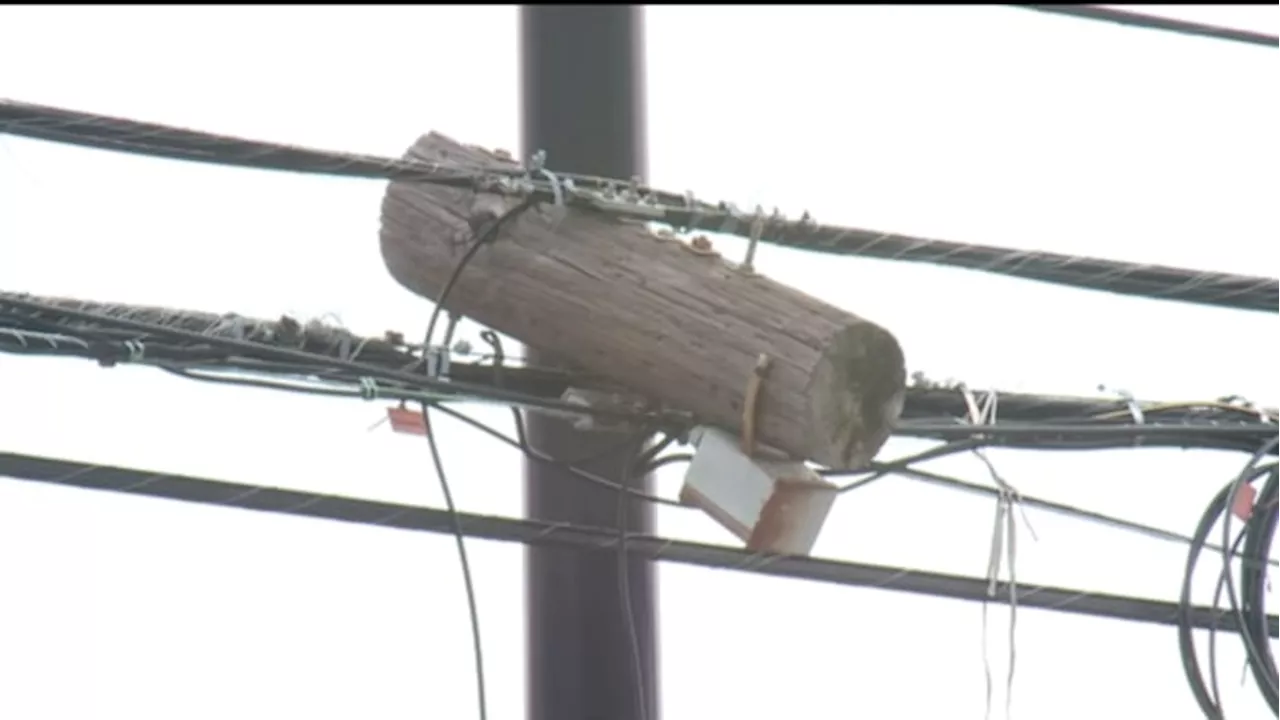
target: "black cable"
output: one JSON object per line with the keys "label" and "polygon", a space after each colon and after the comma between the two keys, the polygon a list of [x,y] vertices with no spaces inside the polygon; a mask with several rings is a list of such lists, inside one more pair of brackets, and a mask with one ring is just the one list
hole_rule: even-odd
{"label": "black cable", "polygon": [[[597,453],[573,462],[558,460],[540,452],[528,445],[510,437],[461,412],[437,403],[433,409],[485,433],[491,437],[520,451],[527,457],[537,462],[549,464],[569,472],[573,476],[616,492],[623,492],[636,499],[679,508],[689,508],[681,502],[633,490],[625,490],[618,484],[577,467],[577,464],[596,458]],[[289,387],[251,378],[218,377],[194,373],[184,368],[159,365],[160,369],[184,378],[208,382],[287,391],[324,396],[347,396],[344,391],[325,388],[298,386]]]}
{"label": "black cable", "polygon": [[[556,459],[538,451],[528,443],[520,410],[512,409],[518,437],[512,438],[468,415],[442,404],[435,404],[433,408],[519,451],[528,459],[556,467],[579,479],[640,500],[687,510],[692,508],[682,502],[628,488],[584,470],[579,466],[625,450],[631,441],[629,437],[602,450],[569,460]],[[872,476],[839,488],[842,492],[862,487],[869,481],[892,475],[898,475],[947,487],[994,497],[999,491],[994,488],[915,468],[913,464],[968,450],[973,446],[968,441],[943,446],[887,463],[875,463]],[[1047,510],[1097,524],[1111,526],[1159,539],[1191,545],[1192,538],[1171,531],[1028,495],[1020,495],[1021,502],[1028,507]],[[216,377],[193,373],[186,369],[161,365],[160,369],[184,378],[202,381],[289,391],[326,396],[344,395],[343,391],[308,387],[286,387],[249,378]],[[654,458],[676,440],[670,433],[658,443],[640,455],[631,467],[631,473],[642,476],[668,465],[693,460],[690,453],[676,453]],[[1254,560],[1256,553],[1240,557],[1246,567],[1256,568],[1262,565],[1278,565],[1280,561],[1266,559],[1268,553],[1265,549],[1261,554],[1263,561]],[[1201,543],[1200,548],[1219,552],[1222,548],[1215,544]],[[825,473],[830,476],[845,475],[850,471]],[[1246,585],[1246,592],[1255,592],[1255,585]]]}
{"label": "black cable", "polygon": [[478,699],[478,711],[480,720],[488,720],[483,651],[479,614],[475,590],[468,555],[465,545],[465,535],[459,512],[455,504],[439,450],[429,418],[429,403],[419,403],[425,427],[425,435],[449,516],[453,526],[458,557],[463,576],[465,594],[467,599],[472,634],[475,671]]}
{"label": "black cable", "polygon": [[[1222,697],[1217,666],[1217,642],[1218,634],[1216,629],[1209,629],[1208,634],[1208,653],[1209,687],[1214,705],[1221,710],[1222,706]],[[1220,608],[1221,597],[1226,587],[1226,576],[1231,572],[1231,564],[1224,564],[1216,583],[1211,606],[1216,610]],[[1245,530],[1238,532],[1229,549],[1229,554],[1236,555],[1246,535]]]}
{"label": "black cable", "polygon": [[692,462],[694,455],[687,453],[676,453],[651,460],[642,465],[636,472],[647,475],[663,467],[677,463]]}
{"label": "black cable", "polygon": [[1089,20],[1103,21],[1124,26],[1171,32],[1187,36],[1233,41],[1266,47],[1277,47],[1280,41],[1276,36],[1254,31],[1211,25],[1185,20],[1163,17],[1120,9],[1093,5],[1010,5],[1010,7]]}
{"label": "black cable", "polygon": [[1224,720],[1220,707],[1215,701],[1206,683],[1198,659],[1190,619],[1184,615],[1191,606],[1192,584],[1200,553],[1200,544],[1206,540],[1224,506],[1224,501],[1230,488],[1230,484],[1220,490],[1206,509],[1193,535],[1193,543],[1188,552],[1179,601],[1177,636],[1181,661],[1188,684],[1197,703],[1208,720]]}
{"label": "black cable", "polygon": [[984,446],[989,442],[982,438],[967,438],[936,446],[915,454],[907,456],[888,462],[873,462],[866,469],[850,470],[819,470],[819,474],[828,477],[836,477],[867,474],[867,476],[847,483],[838,488],[838,493],[844,493],[859,489],[909,466],[930,460],[951,456]]}
{"label": "black cable", "polygon": [[[907,236],[882,231],[818,224],[806,215],[796,221],[780,217],[765,218],[759,241],[815,252],[957,267],[1038,281],[1162,300],[1174,300],[1218,307],[1274,313],[1280,311],[1280,282],[1274,279],[1041,252],[1033,252]],[[11,101],[0,101],[0,132],[63,143],[180,160],[276,170],[382,178],[503,193],[501,181],[524,172],[511,164],[480,168],[425,163],[328,152],[237,139],[154,124]],[[726,203],[690,202],[686,194],[639,187],[644,203],[626,203],[604,192],[619,181],[559,172],[558,177],[572,182],[571,190],[558,193],[566,204],[686,229],[751,237],[759,219]],[[527,195],[546,202],[558,196],[551,183],[527,177],[521,182]]]}
{"label": "black cable", "polygon": [[527,457],[541,463],[548,464],[567,471],[574,476],[613,491],[623,493],[633,498],[679,508],[688,508],[679,501],[648,494],[634,489],[624,489],[621,485],[557,459],[551,457],[537,450],[530,445],[509,437],[477,420],[450,408],[438,405],[435,409],[471,426],[520,451]]}
{"label": "black cable", "polygon": [[[1251,567],[1242,572],[1241,588],[1242,602],[1245,608],[1246,623],[1244,631],[1249,633],[1260,650],[1259,662],[1249,664],[1257,686],[1262,689],[1269,681],[1272,685],[1277,683],[1277,668],[1271,644],[1266,632],[1267,567]],[[1272,471],[1256,501],[1253,515],[1247,525],[1243,554],[1250,558],[1269,558],[1280,516],[1277,512],[1277,502],[1280,498],[1280,472]]]}
{"label": "black cable", "polygon": [[[1274,439],[1256,452],[1238,475],[1213,498],[1194,532],[1185,567],[1178,607],[1177,635],[1181,660],[1188,683],[1199,706],[1209,720],[1223,720],[1221,708],[1206,685],[1195,648],[1190,615],[1193,578],[1200,554],[1219,516],[1230,513],[1231,503],[1242,485],[1266,474],[1278,472],[1275,463],[1264,466],[1257,465],[1278,442]],[[1229,589],[1230,577],[1230,536],[1224,551],[1228,556],[1224,565],[1226,576],[1220,578]],[[1255,557],[1253,561],[1265,564],[1266,558]],[[1241,624],[1241,633],[1243,639],[1248,629]],[[1238,621],[1241,616],[1237,613],[1231,613],[1231,617]],[[1251,639],[1246,639],[1246,652]]]}
{"label": "black cable", "polygon": [[496,239],[505,223],[521,214],[536,203],[536,198],[530,197],[522,200],[499,216],[488,222],[453,268],[436,301],[427,326],[424,343],[424,357],[431,344],[435,328],[442,313],[449,295],[460,278],[462,273],[478,252],[480,248]]}
{"label": "black cable", "polygon": [[[167,500],[380,527],[451,534],[457,531],[451,515],[440,509],[238,483],[159,472],[0,452],[0,475],[61,486]],[[628,554],[634,558],[669,561],[747,573],[929,595],[949,599],[979,602],[988,596],[989,579],[805,556],[766,555],[743,549],[648,536],[628,535]],[[1019,586],[1019,606],[1128,621],[1176,626],[1183,615],[1189,615],[1192,627],[1238,631],[1234,617],[1205,607],[1182,608],[1176,603],[1026,583]],[[466,537],[558,547],[569,547],[590,552],[614,552],[617,544],[616,528],[599,528],[534,520],[459,513]],[[1280,637],[1280,619],[1269,615],[1266,620],[1267,637]],[[1006,583],[996,583],[997,600],[1003,602],[1009,590]]]}
{"label": "black cable", "polygon": [[50,305],[38,301],[6,295],[0,296],[0,306],[7,305],[42,313],[60,314],[89,322],[115,326],[155,335],[176,337],[193,343],[220,347],[235,352],[274,358],[286,362],[301,363],[342,369],[363,377],[378,378],[425,388],[436,392],[456,394],[461,398],[477,398],[546,409],[592,414],[619,419],[657,420],[652,414],[626,412],[607,408],[593,408],[502,389],[452,380],[445,382],[416,373],[380,367],[363,362],[335,358],[308,351],[269,345],[258,342],[205,334],[142,321]]}
{"label": "black cable", "polygon": [[[457,523],[455,536],[470,610],[473,634],[480,719],[487,720],[487,707],[485,699],[483,659],[477,604],[464,542],[464,535],[452,497],[429,420],[429,404],[421,403],[421,409],[434,464],[445,497],[446,507]],[[471,244],[455,266],[443,286],[430,316],[424,336],[423,347],[423,371],[427,370],[426,361],[431,351],[435,328],[444,310],[447,298],[469,262],[473,259],[482,246],[496,238],[504,222],[522,212],[533,204],[533,199],[526,199],[490,222]]]}
{"label": "black cable", "polygon": [[[1193,543],[1192,537],[1164,529],[1111,516],[1106,514],[1020,493],[1019,502],[1026,507],[1055,513],[1098,525],[1112,527],[1137,534],[1190,547]],[[968,482],[960,479],[911,467],[899,467],[892,470],[892,474],[956,490],[977,494],[994,499],[1000,497],[1000,489],[991,486]],[[1233,553],[1246,567],[1255,568],[1280,565],[1280,561],[1268,559],[1263,555],[1264,561],[1255,560],[1256,555],[1242,551]],[[1220,552],[1224,549],[1219,545],[1203,543],[1200,549]]]}
{"label": "black cable", "polygon": [[[1242,629],[1247,629],[1249,626],[1239,599],[1233,575],[1230,571],[1231,559],[1225,548],[1231,544],[1232,507],[1244,485],[1252,480],[1242,473],[1232,484],[1224,502],[1222,516],[1222,525],[1224,578],[1228,600],[1232,611]],[[1280,689],[1275,676],[1255,675],[1255,679],[1260,680],[1257,686],[1274,712],[1280,712]],[[1246,655],[1251,666],[1260,666],[1264,661],[1256,638],[1246,631],[1242,631],[1241,635],[1246,651]],[[1280,443],[1280,439],[1273,439],[1269,445],[1273,448]],[[1261,449],[1258,457],[1266,451]]]}

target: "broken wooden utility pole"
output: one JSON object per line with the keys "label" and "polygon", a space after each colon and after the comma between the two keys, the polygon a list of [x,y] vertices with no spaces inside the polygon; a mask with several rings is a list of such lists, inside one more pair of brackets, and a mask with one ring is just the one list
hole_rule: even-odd
{"label": "broken wooden utility pole", "polygon": [[[723,260],[702,237],[689,243],[588,210],[535,208],[509,220],[488,246],[479,250],[460,276],[447,301],[449,308],[675,408],[692,411],[700,422],[742,432],[746,445],[757,441],[797,459],[807,459],[835,468],[859,467],[870,461],[888,436],[901,409],[905,391],[904,357],[895,336],[876,324]],[[394,182],[388,188],[382,207],[381,252],[391,276],[414,293],[434,300],[475,236],[473,228],[519,201],[418,183]],[[422,137],[407,153],[410,159],[475,166],[513,165],[501,157],[433,133]]]}

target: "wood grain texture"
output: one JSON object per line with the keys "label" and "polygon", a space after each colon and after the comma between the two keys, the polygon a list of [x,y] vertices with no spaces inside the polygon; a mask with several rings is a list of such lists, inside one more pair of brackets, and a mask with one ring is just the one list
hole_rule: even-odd
{"label": "wood grain texture", "polygon": [[[787,454],[837,468],[858,467],[869,461],[887,438],[901,410],[905,389],[904,357],[897,341],[886,329],[765,277],[743,272],[716,255],[694,252],[688,243],[589,211],[572,209],[553,223],[551,211],[535,207],[506,223],[498,237],[474,256],[447,297],[446,307],[669,405],[694,412],[701,421],[738,432],[747,384],[760,353],[773,360],[759,400],[758,440]],[[386,268],[399,283],[416,294],[434,300],[474,237],[472,225],[517,201],[422,184],[392,182],[383,200],[380,245]],[[422,137],[407,153],[410,158],[485,166],[510,163],[495,155],[434,133]]]}

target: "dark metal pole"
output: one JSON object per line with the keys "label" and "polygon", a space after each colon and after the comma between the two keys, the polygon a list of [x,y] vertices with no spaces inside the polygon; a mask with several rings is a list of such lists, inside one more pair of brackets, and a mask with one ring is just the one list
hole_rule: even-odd
{"label": "dark metal pole", "polygon": [[[528,720],[657,720],[656,620],[653,564],[629,561],[629,618],[625,610],[616,555],[531,547],[527,552]],[[624,178],[646,174],[642,9],[634,6],[521,6],[520,22],[523,155],[545,149],[550,170]],[[526,464],[526,513],[530,518],[607,527],[617,526],[618,494],[586,483],[556,468],[538,464]],[[581,457],[619,444],[616,435],[583,434],[557,418],[529,417],[529,443],[558,458]],[[652,508],[630,501],[627,510],[628,532],[652,532]],[[626,459],[619,454],[592,464],[592,469],[616,480]],[[632,627],[638,644],[646,719],[640,718]],[[632,488],[648,487],[649,479],[631,478]],[[533,356],[544,364],[555,358]]]}

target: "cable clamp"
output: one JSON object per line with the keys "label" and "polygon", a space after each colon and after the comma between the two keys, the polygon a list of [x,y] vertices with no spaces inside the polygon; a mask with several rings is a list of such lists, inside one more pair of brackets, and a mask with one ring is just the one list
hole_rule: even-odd
{"label": "cable clamp", "polygon": [[127,354],[126,361],[134,363],[141,362],[144,358],[146,350],[144,342],[137,340],[126,340],[123,344]]}
{"label": "cable clamp", "polygon": [[449,376],[451,354],[448,345],[433,345],[424,349],[423,358],[425,365],[425,373],[427,377],[437,380],[447,380]]}
{"label": "cable clamp", "polygon": [[[1110,392],[1118,397],[1124,402],[1132,420],[1135,425],[1145,425],[1145,414],[1140,404],[1132,392],[1122,389],[1109,389],[1104,385],[1098,385],[1099,392]],[[1142,445],[1143,439],[1141,435],[1135,435],[1133,441],[1133,446],[1138,447]]]}
{"label": "cable clamp", "polygon": [[536,174],[545,177],[550,187],[553,205],[548,211],[549,219],[553,227],[559,224],[567,214],[567,207],[565,197],[566,189],[565,184],[572,191],[572,181],[567,179],[562,182],[558,176],[545,167],[547,152],[540,149],[533,154],[526,170],[532,186],[532,175]]}

